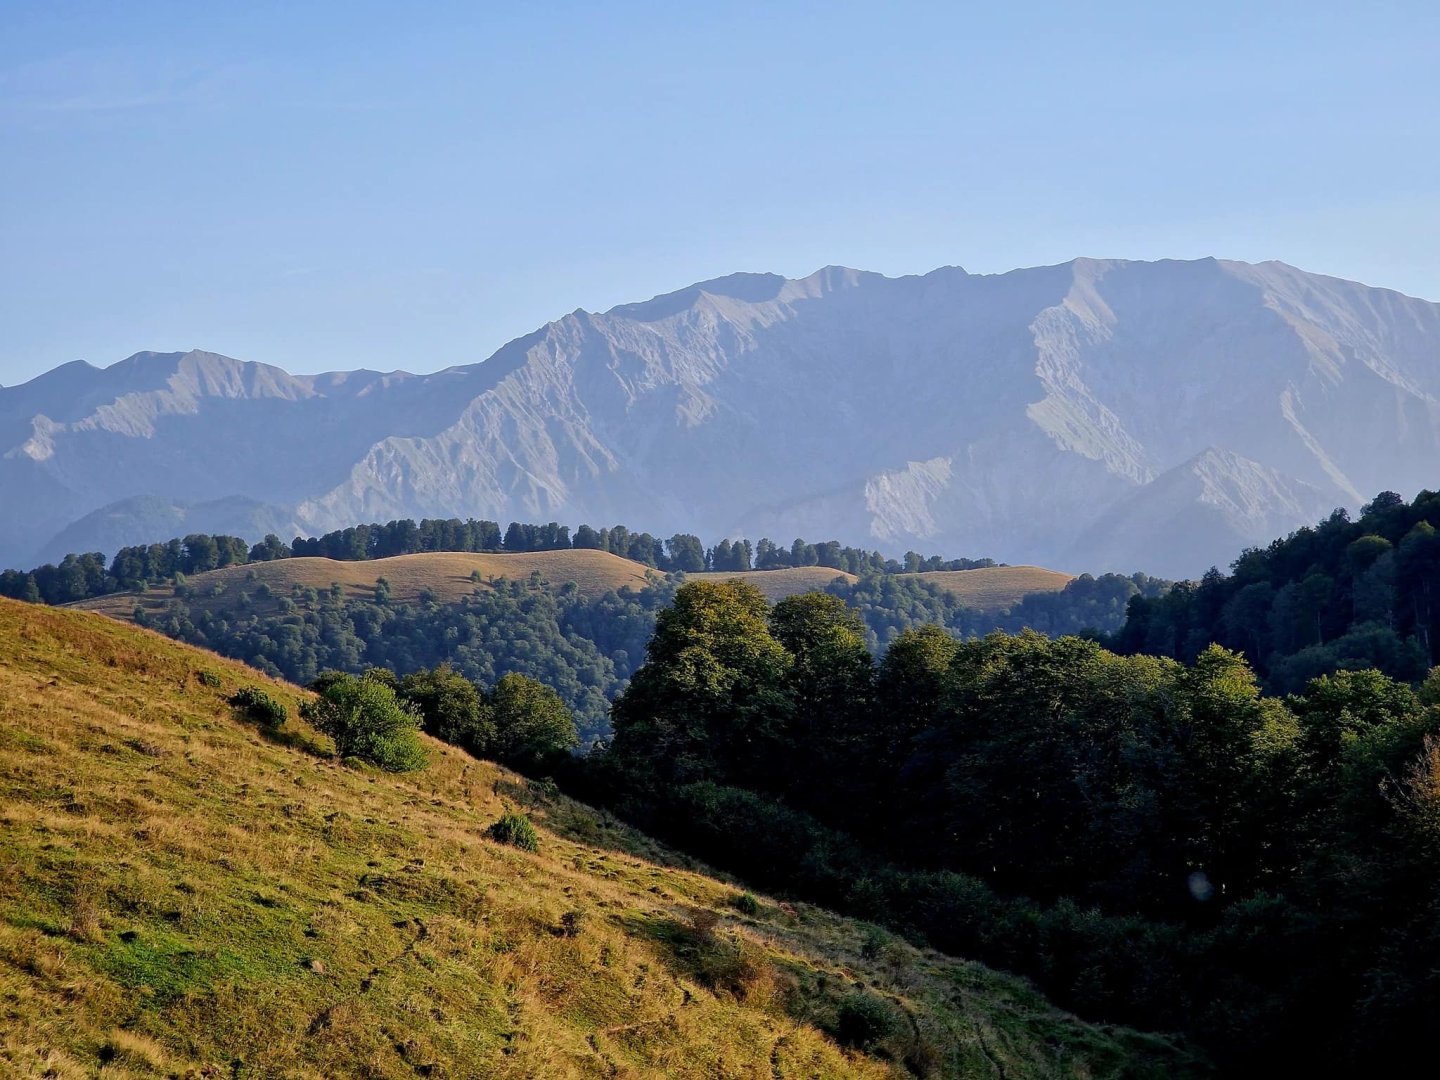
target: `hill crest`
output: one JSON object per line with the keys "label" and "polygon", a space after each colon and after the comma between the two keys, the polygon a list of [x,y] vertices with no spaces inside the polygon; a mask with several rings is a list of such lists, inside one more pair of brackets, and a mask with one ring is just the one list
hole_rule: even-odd
{"label": "hill crest", "polygon": [[[601,550],[571,548],[565,550],[505,553],[425,552],[371,560],[347,561],[316,557],[300,557],[242,564],[193,575],[187,581],[192,604],[221,610],[242,590],[254,600],[262,585],[278,602],[295,588],[325,591],[338,584],[347,599],[373,599],[379,578],[385,578],[393,602],[412,603],[426,592],[438,603],[454,602],[500,580],[523,581],[535,574],[557,587],[573,582],[587,599],[625,588],[638,590],[663,576],[655,569]],[[987,613],[1003,611],[1031,593],[1059,591],[1072,579],[1070,575],[1038,567],[988,567],[969,570],[900,574],[937,585],[968,606]],[[756,586],[772,601],[812,590],[821,590],[838,579],[853,584],[857,576],[830,567],[806,566],[764,570],[693,573],[684,575],[687,580],[741,580]],[[115,593],[69,605],[129,620],[137,605],[152,615],[162,612],[175,592],[171,586],[155,586],[143,594]]]}

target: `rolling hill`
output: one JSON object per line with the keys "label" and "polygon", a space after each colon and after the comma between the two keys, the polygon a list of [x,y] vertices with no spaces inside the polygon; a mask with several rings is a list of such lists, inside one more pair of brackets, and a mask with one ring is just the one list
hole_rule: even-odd
{"label": "rolling hill", "polygon": [[[433,741],[429,770],[397,777],[335,762],[324,739],[296,720],[269,736],[236,717],[224,699],[239,686],[263,685],[293,708],[305,693],[218,657],[90,613],[0,602],[0,983],[0,1073],[22,1077],[532,1078],[626,1077],[1173,1076],[1195,1071],[1196,1063],[1164,1039],[1084,1024],[1050,1007],[1020,981],[900,941],[813,908],[761,898],[749,915],[733,906],[739,888],[591,810]],[[538,854],[494,844],[484,832],[506,807],[528,809],[541,826]],[[856,1028],[862,1016],[890,1018],[886,1025]]]}
{"label": "rolling hill", "polygon": [[[504,553],[429,552],[365,561],[347,561],[307,557],[238,565],[191,576],[189,580],[199,606],[224,607],[226,597],[243,590],[255,598],[263,584],[279,600],[295,588],[325,590],[338,583],[348,598],[372,599],[380,577],[387,581],[396,602],[414,602],[423,590],[429,590],[438,602],[452,602],[472,593],[476,587],[500,579],[525,580],[535,573],[558,585],[574,581],[585,596],[597,596],[626,587],[642,589],[657,571],[607,552],[581,549],[553,551]],[[174,592],[169,586],[150,589],[145,595],[114,594],[74,605],[128,619],[137,603],[152,611],[160,611]]]}
{"label": "rolling hill", "polygon": [[[536,573],[555,585],[575,582],[583,596],[593,597],[626,587],[642,589],[657,571],[613,554],[586,549],[503,553],[429,552],[365,561],[346,561],[306,557],[238,565],[191,576],[188,583],[193,590],[192,606],[217,609],[226,607],[240,591],[256,600],[262,585],[278,602],[295,588],[325,590],[338,583],[348,598],[371,599],[381,576],[389,583],[392,600],[412,603],[427,589],[439,603],[452,602],[472,593],[475,588],[500,579],[523,580]],[[1002,612],[1028,593],[1059,591],[1071,576],[1039,567],[990,567],[963,571],[941,571],[910,575],[937,585],[979,611]],[[687,574],[686,579],[741,580],[754,585],[771,600],[826,587],[838,578],[853,583],[856,576],[826,567],[808,566],[771,570]],[[128,620],[138,605],[151,613],[162,612],[174,593],[170,586],[152,588],[144,594],[122,593],[79,602],[75,606]]]}
{"label": "rolling hill", "polygon": [[102,370],[77,361],[0,394],[0,565],[31,565],[73,550],[105,548],[105,538],[166,536],[179,518],[193,531],[222,531],[237,520],[290,522],[316,533],[367,519],[478,516],[500,521],[642,522],[660,534],[684,528],[705,536],[833,536],[899,553],[909,547],[1083,570],[1194,578],[1245,548],[1391,489],[1409,495],[1429,483],[1440,439],[1440,305],[1271,262],[1077,260],[1061,265],[976,276],[954,266],[900,279],[834,266],[795,281],[771,274],[734,274],[598,314],[577,309],[475,362],[427,375],[357,371],[304,376],[211,353],[140,353]]}
{"label": "rolling hill", "polygon": [[850,583],[858,580],[856,576],[836,569],[816,566],[807,566],[758,571],[692,573],[686,575],[686,580],[716,580],[720,581],[739,580],[755,586],[771,601],[813,590],[822,590],[838,578]]}
{"label": "rolling hill", "polygon": [[1072,575],[1034,566],[1004,566],[980,568],[970,570],[925,572],[913,576],[937,586],[957,597],[965,605],[987,613],[1006,610],[1025,595],[1060,591],[1073,579]]}

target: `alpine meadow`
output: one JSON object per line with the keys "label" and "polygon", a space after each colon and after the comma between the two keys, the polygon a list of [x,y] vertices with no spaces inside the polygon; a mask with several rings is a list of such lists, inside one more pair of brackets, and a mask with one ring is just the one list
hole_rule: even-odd
{"label": "alpine meadow", "polygon": [[1423,137],[1440,109],[1440,9],[1417,0],[1193,5],[860,3],[190,5],[0,4],[0,9],[0,1080],[1138,1080],[1401,1076],[1424,1071],[1440,1011],[1440,143]]}

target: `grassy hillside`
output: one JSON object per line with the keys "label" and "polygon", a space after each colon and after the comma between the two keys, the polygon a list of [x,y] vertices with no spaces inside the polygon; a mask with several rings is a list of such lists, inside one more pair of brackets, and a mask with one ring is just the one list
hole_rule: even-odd
{"label": "grassy hillside", "polygon": [[[1037,1076],[1176,1075],[1192,1064],[1161,1039],[1083,1024],[1050,1008],[1020,981],[911,946],[820,910],[762,899],[750,915],[734,907],[737,890],[605,817],[435,742],[430,770],[395,778],[332,760],[326,742],[293,718],[281,736],[266,736],[234,715],[224,700],[239,685],[264,685],[293,707],[304,693],[220,658],[92,614],[0,601],[0,1075],[28,1077],[870,1077],[920,1075]],[[485,826],[511,806],[527,807],[541,826],[536,855],[486,840]],[[875,1052],[843,1049],[826,1030]]]}
{"label": "grassy hillside", "polygon": [[[575,581],[584,596],[593,597],[628,586],[640,590],[657,571],[610,553],[584,549],[524,553],[432,552],[368,561],[344,561],[306,557],[235,566],[192,576],[193,607],[228,607],[242,590],[254,599],[263,584],[277,600],[290,594],[294,586],[324,590],[339,582],[348,598],[371,599],[379,577],[387,579],[395,602],[413,602],[422,590],[429,589],[442,604],[468,595],[476,588],[471,576],[478,572],[484,583],[498,579],[524,580],[536,571],[553,584]],[[1028,593],[1059,591],[1071,576],[1038,567],[1022,566],[900,575],[934,583],[975,609],[992,612],[1004,610]],[[853,584],[857,577],[835,569],[813,566],[760,571],[686,574],[687,579],[742,580],[758,587],[771,601],[826,586],[839,577]],[[113,594],[74,605],[120,618],[130,618],[137,603],[152,613],[161,613],[174,594],[170,586],[161,586],[138,596],[132,593]]]}
{"label": "grassy hillside", "polygon": [[[539,552],[497,553],[430,552],[366,561],[344,561],[307,557],[232,566],[190,577],[197,606],[212,603],[222,606],[242,590],[254,597],[262,583],[278,598],[289,595],[294,585],[325,591],[338,582],[350,598],[372,599],[378,578],[386,578],[395,602],[413,602],[424,588],[432,591],[439,602],[454,601],[473,592],[475,572],[486,582],[501,578],[523,580],[536,572],[555,584],[574,581],[585,596],[596,596],[627,586],[637,589],[645,587],[648,567],[618,556],[597,550],[577,549]],[[151,589],[142,598],[130,593],[102,597],[75,605],[128,619],[138,601],[149,610],[160,611],[174,594],[170,586]]]}
{"label": "grassy hillside", "polygon": [[771,601],[813,590],[822,590],[838,578],[850,583],[857,581],[856,576],[836,569],[816,566],[807,566],[758,571],[693,573],[685,575],[686,580],[715,580],[719,581],[740,580],[755,586]]}
{"label": "grassy hillside", "polygon": [[954,595],[965,605],[986,612],[995,612],[1007,609],[1025,595],[1044,592],[1059,592],[1072,579],[1071,575],[1035,566],[1005,566],[968,570],[927,572],[912,576],[936,585]]}

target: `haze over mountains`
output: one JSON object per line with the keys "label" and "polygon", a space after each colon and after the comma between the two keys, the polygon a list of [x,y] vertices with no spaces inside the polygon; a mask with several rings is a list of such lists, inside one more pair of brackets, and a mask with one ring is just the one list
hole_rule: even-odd
{"label": "haze over mountains", "polygon": [[953,267],[903,279],[831,266],[801,280],[741,273],[596,315],[579,310],[503,347],[485,362],[428,375],[359,371],[306,377],[209,353],[139,353],[104,370],[76,361],[0,394],[0,565],[24,565],[73,550],[105,550],[191,531],[290,534],[398,517],[448,516],[627,524],[656,531],[824,539],[1088,570],[1187,576],[1388,487],[1407,495],[1434,483],[1440,456],[1440,305],[1274,263],[1078,261],[981,277]]}

